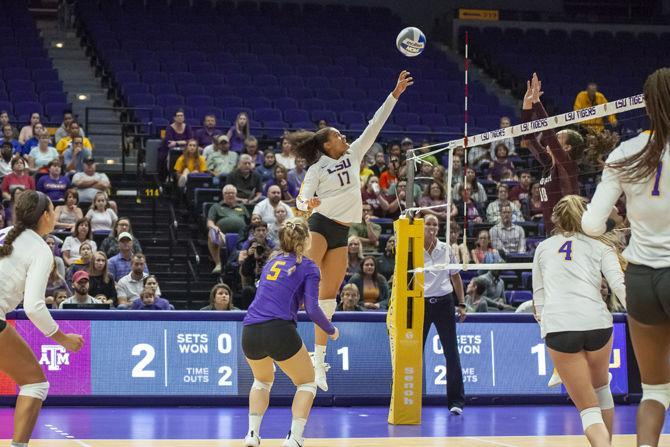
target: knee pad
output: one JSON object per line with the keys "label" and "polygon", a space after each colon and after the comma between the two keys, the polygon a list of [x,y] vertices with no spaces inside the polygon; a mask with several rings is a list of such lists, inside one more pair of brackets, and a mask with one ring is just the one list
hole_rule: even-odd
{"label": "knee pad", "polygon": [[318,299],[319,306],[322,310],[328,319],[328,320],[332,320],[332,318],[336,310],[337,304],[336,299]]}
{"label": "knee pad", "polygon": [[594,389],[598,400],[599,406],[602,410],[606,410],[614,408],[614,403],[611,391],[610,385],[612,377],[611,372],[609,374],[608,384],[598,388]]}
{"label": "knee pad", "polygon": [[25,396],[37,399],[44,401],[48,394],[49,386],[49,382],[44,381],[40,383],[28,384],[21,386],[20,389],[19,396]]}
{"label": "knee pad", "polygon": [[312,393],[314,397],[316,396],[317,392],[317,386],[315,382],[311,382],[311,383],[302,384],[298,386],[297,387],[297,392],[301,391],[305,392],[309,392]]}
{"label": "knee pad", "polygon": [[259,381],[255,379],[254,380],[251,389],[264,390],[265,390],[269,393],[271,391],[273,384],[273,382],[268,382],[270,383],[264,382]]}
{"label": "knee pad", "polygon": [[649,385],[642,382],[642,397],[641,402],[647,400],[653,400],[658,402],[662,404],[667,411],[670,406],[670,383],[663,384],[657,385]]}
{"label": "knee pad", "polygon": [[580,416],[582,421],[583,429],[584,433],[590,425],[600,424],[598,423],[604,424],[600,407],[591,407],[584,410],[580,412]]}

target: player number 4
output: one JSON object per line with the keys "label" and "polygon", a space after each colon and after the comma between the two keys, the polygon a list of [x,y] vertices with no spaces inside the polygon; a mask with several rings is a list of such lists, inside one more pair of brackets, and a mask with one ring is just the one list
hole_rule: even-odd
{"label": "player number 4", "polygon": [[652,196],[660,196],[660,194],[659,185],[662,173],[663,166],[663,162],[659,162],[655,178],[654,186],[652,190]]}
{"label": "player number 4", "polygon": [[560,248],[557,252],[562,253],[565,255],[565,259],[563,260],[570,261],[573,259],[571,257],[572,253],[572,241],[566,241]]}

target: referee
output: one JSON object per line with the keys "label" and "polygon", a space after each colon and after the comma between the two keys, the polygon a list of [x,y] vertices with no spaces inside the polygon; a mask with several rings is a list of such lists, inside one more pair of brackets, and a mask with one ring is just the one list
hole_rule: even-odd
{"label": "referee", "polygon": [[[424,290],[425,302],[423,334],[423,342],[424,346],[432,323],[436,327],[446,360],[447,370],[447,399],[448,407],[453,414],[462,415],[464,403],[464,388],[461,365],[457,346],[456,317],[457,313],[460,321],[465,320],[466,314],[463,285],[459,273],[460,269],[454,270],[443,269],[424,272]],[[426,270],[437,264],[444,264],[446,259],[451,263],[456,263],[455,259],[448,245],[437,238],[439,226],[438,219],[433,215],[425,215],[424,220],[424,263]]]}

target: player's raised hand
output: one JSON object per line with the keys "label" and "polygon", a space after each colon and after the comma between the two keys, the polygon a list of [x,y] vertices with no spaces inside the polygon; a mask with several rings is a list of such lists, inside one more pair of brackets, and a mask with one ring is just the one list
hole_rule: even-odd
{"label": "player's raised hand", "polygon": [[532,109],[532,92],[531,81],[527,81],[527,89],[524,95],[523,100],[523,104],[522,109],[524,110],[528,110]]}
{"label": "player's raised hand", "polygon": [[531,81],[532,103],[536,103],[540,101],[540,97],[542,96],[544,92],[542,90],[542,84],[538,77],[536,73],[533,73],[533,76]]}
{"label": "player's raised hand", "polygon": [[408,88],[406,87],[413,85],[413,79],[409,71],[403,70],[400,74],[395,88],[392,93],[392,94],[397,100],[401,94]]}

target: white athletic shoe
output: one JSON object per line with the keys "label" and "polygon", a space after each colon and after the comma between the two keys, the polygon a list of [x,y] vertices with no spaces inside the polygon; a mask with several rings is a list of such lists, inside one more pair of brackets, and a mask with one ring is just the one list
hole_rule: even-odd
{"label": "white athletic shoe", "polygon": [[304,440],[302,445],[293,437],[292,437],[290,431],[287,437],[282,444],[282,447],[303,447],[304,445]]}
{"label": "white athletic shoe", "polygon": [[554,387],[559,385],[563,383],[561,378],[557,371],[557,370],[554,369],[553,373],[548,383],[548,387]]}
{"label": "white athletic shoe", "polygon": [[330,364],[326,363],[317,364],[315,361],[315,357],[313,353],[309,353],[315,370],[315,382],[319,388],[323,391],[328,391],[328,387],[326,375],[327,372],[330,368]]}
{"label": "white athletic shoe", "polygon": [[459,416],[463,414],[463,410],[461,407],[457,407],[455,406],[451,408],[450,411],[453,415],[455,415]]}
{"label": "white athletic shoe", "polygon": [[247,447],[259,447],[261,439],[252,430],[251,434],[247,435],[244,442],[245,442],[244,446]]}

